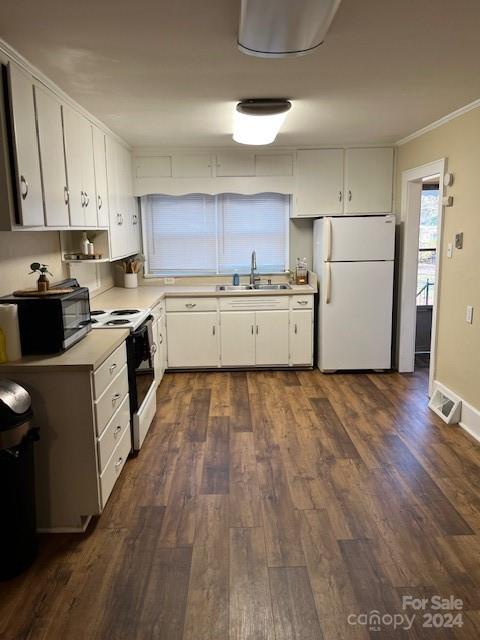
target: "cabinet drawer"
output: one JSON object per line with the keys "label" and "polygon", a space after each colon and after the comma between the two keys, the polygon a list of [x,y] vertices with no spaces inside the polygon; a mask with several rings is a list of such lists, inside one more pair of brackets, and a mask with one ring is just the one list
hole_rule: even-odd
{"label": "cabinet drawer", "polygon": [[166,308],[167,312],[176,311],[176,312],[195,311],[217,311],[217,298],[203,298],[199,297],[197,298],[170,298],[166,300]]}
{"label": "cabinet drawer", "polygon": [[100,485],[102,509],[103,509],[124,466],[131,449],[131,436],[130,429],[126,429],[117,446],[113,452],[103,472],[100,476]]}
{"label": "cabinet drawer", "polygon": [[289,309],[289,296],[256,296],[252,295],[251,297],[246,296],[230,297],[220,298],[220,308],[222,311],[235,310],[246,310],[283,309]]}
{"label": "cabinet drawer", "polygon": [[98,456],[99,472],[103,471],[113,451],[121,439],[125,430],[130,428],[130,411],[129,396],[128,393],[121,405],[108,424],[102,433],[97,445],[98,451]]}
{"label": "cabinet drawer", "polygon": [[291,297],[291,310],[300,309],[313,309],[313,295],[295,295]]}
{"label": "cabinet drawer", "polygon": [[125,364],[120,372],[103,394],[95,403],[95,408],[97,435],[101,434],[112,416],[120,406],[128,393],[128,383],[127,368]]}
{"label": "cabinet drawer", "polygon": [[105,390],[126,363],[127,356],[125,343],[121,344],[102,364],[94,373],[94,387],[95,399],[98,400]]}

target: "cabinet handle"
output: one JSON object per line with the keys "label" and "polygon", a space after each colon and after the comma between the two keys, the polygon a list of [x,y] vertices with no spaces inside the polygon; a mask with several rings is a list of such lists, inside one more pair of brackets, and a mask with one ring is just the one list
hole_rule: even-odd
{"label": "cabinet handle", "polygon": [[163,335],[161,334],[159,334],[159,344],[163,344]]}
{"label": "cabinet handle", "polygon": [[212,330],[212,334],[214,337],[216,333],[216,329],[215,325],[213,325]]}
{"label": "cabinet handle", "polygon": [[123,215],[120,213],[118,213],[117,216],[117,221],[118,225],[123,225]]}
{"label": "cabinet handle", "polygon": [[342,199],[343,195],[341,190],[340,189],[338,198],[340,203],[342,202]]}
{"label": "cabinet handle", "polygon": [[28,194],[29,188],[28,182],[27,181],[23,175],[20,176],[21,190],[21,196],[23,200],[25,200]]}
{"label": "cabinet handle", "polygon": [[101,209],[103,204],[102,199],[100,195],[98,195],[98,209]]}
{"label": "cabinet handle", "polygon": [[85,191],[85,207],[87,207],[89,203],[89,198],[87,193]]}
{"label": "cabinet handle", "polygon": [[157,351],[157,346],[155,342],[154,342],[151,347],[150,352],[153,357]]}
{"label": "cabinet handle", "polygon": [[298,332],[297,328],[297,324],[295,322],[294,327],[294,333],[297,334]]}
{"label": "cabinet handle", "polygon": [[258,335],[259,331],[258,325],[256,325],[256,335]]}
{"label": "cabinet handle", "polygon": [[117,368],[117,364],[115,363],[114,363],[109,367],[110,374],[112,374],[115,369]]}
{"label": "cabinet handle", "polygon": [[308,302],[307,300],[297,300],[297,304],[301,305],[305,305],[309,303]]}
{"label": "cabinet handle", "polygon": [[65,205],[68,205],[69,203],[69,191],[67,187],[65,185],[64,190],[64,199]]}
{"label": "cabinet handle", "polygon": [[81,206],[84,207],[85,205],[85,195],[82,189],[81,194]]}
{"label": "cabinet handle", "polygon": [[138,216],[137,214],[133,214],[133,223],[134,225],[138,224]]}
{"label": "cabinet handle", "polygon": [[115,464],[115,468],[117,468],[121,465],[123,461],[123,457],[120,457]]}
{"label": "cabinet handle", "polygon": [[114,430],[113,435],[114,439],[116,439],[118,435],[122,429],[122,428],[119,424]]}
{"label": "cabinet handle", "polygon": [[196,303],[187,303],[184,305],[188,308],[192,308],[196,307]]}
{"label": "cabinet handle", "polygon": [[254,332],[254,325],[251,325],[251,333],[253,336]]}
{"label": "cabinet handle", "polygon": [[116,393],[112,398],[112,404],[115,405],[118,399],[119,400],[121,398],[121,394],[120,393]]}
{"label": "cabinet handle", "polygon": [[348,201],[351,202],[352,198],[352,191],[350,190],[348,190]]}

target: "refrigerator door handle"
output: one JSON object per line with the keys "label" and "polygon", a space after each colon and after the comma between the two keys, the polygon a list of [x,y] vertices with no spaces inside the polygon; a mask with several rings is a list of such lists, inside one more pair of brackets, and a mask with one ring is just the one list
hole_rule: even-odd
{"label": "refrigerator door handle", "polygon": [[331,300],[331,265],[328,261],[325,264],[325,289],[324,300],[325,304],[329,304]]}
{"label": "refrigerator door handle", "polygon": [[331,261],[332,241],[332,225],[331,218],[326,218],[325,221],[326,228],[325,231],[325,241],[326,245],[325,250],[325,261]]}

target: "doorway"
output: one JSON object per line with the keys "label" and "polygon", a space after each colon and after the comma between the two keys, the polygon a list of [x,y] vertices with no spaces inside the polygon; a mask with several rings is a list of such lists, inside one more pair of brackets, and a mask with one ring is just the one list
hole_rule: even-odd
{"label": "doorway", "polygon": [[[439,302],[441,251],[443,180],[447,160],[443,159],[403,172],[402,177],[401,222],[401,263],[399,321],[398,326],[398,370],[405,373],[415,371],[416,351],[424,351],[425,365],[429,367],[429,395],[431,393],[435,376],[435,365],[437,310]],[[426,187],[430,184],[438,186],[436,190]],[[424,307],[420,311],[416,307]]]}
{"label": "doorway", "polygon": [[417,268],[416,321],[415,356],[415,369],[424,369],[429,368],[430,364],[433,309],[435,294],[435,285],[438,232],[439,186],[439,175],[422,179],[419,230],[419,242]]}

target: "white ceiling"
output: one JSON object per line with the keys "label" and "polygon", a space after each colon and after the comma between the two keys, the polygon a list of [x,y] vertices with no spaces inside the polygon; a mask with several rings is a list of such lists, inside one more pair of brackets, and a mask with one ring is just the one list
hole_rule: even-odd
{"label": "white ceiling", "polygon": [[240,0],[18,0],[2,0],[0,7],[1,36],[81,104],[133,145],[237,146],[231,139],[232,110],[236,100],[252,97],[287,97],[295,103],[275,144],[292,145],[386,143],[394,141],[480,97],[480,1],[471,0],[343,0],[323,46],[306,57],[280,60],[267,60],[243,55],[236,46]]}

